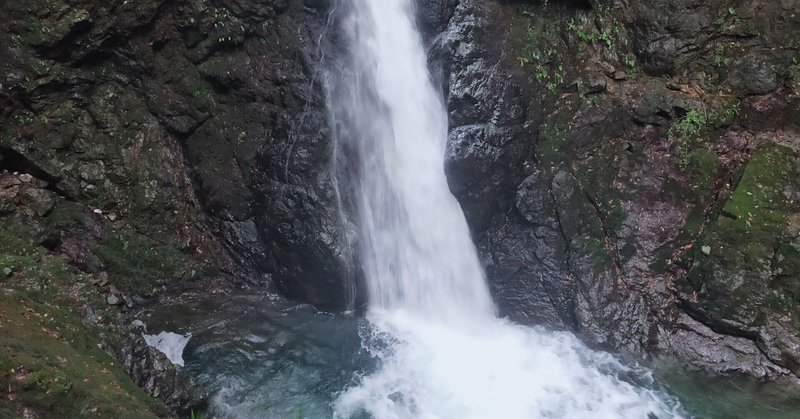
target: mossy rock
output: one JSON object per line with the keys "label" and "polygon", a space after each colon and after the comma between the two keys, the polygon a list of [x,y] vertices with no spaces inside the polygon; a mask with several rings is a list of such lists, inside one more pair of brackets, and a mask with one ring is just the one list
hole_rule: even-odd
{"label": "mossy rock", "polygon": [[112,232],[92,249],[92,253],[99,259],[103,267],[109,274],[109,278],[118,288],[135,292],[141,294],[149,294],[153,288],[162,286],[184,278],[191,269],[192,264],[187,255],[181,252],[173,245],[160,243],[148,237],[126,229],[121,229]]}
{"label": "mossy rock", "polygon": [[[0,417],[20,417],[25,409],[41,417],[99,417],[148,418],[169,413],[163,405],[148,396],[134,384],[114,358],[100,347],[99,329],[85,327],[81,322],[81,307],[87,300],[100,298],[86,276],[42,248],[33,246],[0,225],[0,235],[3,245],[0,249],[0,265],[14,268],[1,278],[3,290],[0,294],[0,386],[4,390],[4,396],[0,401]],[[96,311],[99,320],[103,318],[102,311]],[[76,294],[85,296],[81,300]]]}
{"label": "mossy rock", "polygon": [[800,254],[792,244],[794,239],[788,232],[787,215],[799,213],[798,203],[792,199],[790,191],[800,191],[800,173],[796,164],[797,154],[791,149],[773,144],[765,146],[754,155],[744,169],[741,178],[723,207],[719,216],[695,247],[694,264],[687,278],[687,286],[693,291],[699,292],[699,304],[718,317],[753,327],[761,326],[767,311],[775,310],[783,314],[797,314],[800,310],[797,305],[780,303],[796,299],[799,280],[796,262]]}
{"label": "mossy rock", "polygon": [[15,411],[21,406],[43,415],[54,415],[58,417],[117,417],[140,418],[156,417],[156,412],[165,410],[135,385],[109,354],[99,349],[97,336],[77,322],[73,307],[62,304],[42,305],[23,297],[3,295],[0,299],[0,316],[4,327],[0,329],[0,368],[0,385],[9,390],[9,397],[0,401],[0,408]]}

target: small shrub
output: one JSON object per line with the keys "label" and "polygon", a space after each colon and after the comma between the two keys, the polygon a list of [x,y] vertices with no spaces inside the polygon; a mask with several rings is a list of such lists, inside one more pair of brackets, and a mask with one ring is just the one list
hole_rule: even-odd
{"label": "small shrub", "polygon": [[740,113],[740,108],[737,102],[718,110],[707,111],[705,110],[691,109],[675,124],[668,130],[668,137],[677,141],[680,161],[683,166],[687,166],[689,162],[689,158],[692,147],[700,140],[707,136],[712,127],[724,125],[731,123]]}

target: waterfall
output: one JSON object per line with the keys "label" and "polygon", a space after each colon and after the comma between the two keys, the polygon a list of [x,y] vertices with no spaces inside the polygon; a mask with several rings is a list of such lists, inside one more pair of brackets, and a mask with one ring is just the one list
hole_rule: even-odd
{"label": "waterfall", "polygon": [[675,408],[652,390],[625,382],[618,376],[633,373],[608,354],[593,352],[581,345],[572,335],[522,327],[498,318],[461,207],[449,191],[443,167],[448,125],[446,109],[428,71],[426,54],[414,19],[413,0],[352,0],[344,2],[342,26],[349,51],[329,90],[330,110],[338,145],[349,150],[350,170],[341,170],[336,184],[351,184],[353,207],[359,227],[360,258],[369,293],[369,328],[363,331],[364,348],[381,361],[378,369],[341,392],[333,406],[336,417],[427,418],[644,417],[650,414],[660,417],[676,417]]}
{"label": "waterfall", "polygon": [[449,192],[443,166],[447,128],[447,117],[442,100],[432,85],[420,37],[411,20],[411,5],[409,1],[375,1],[353,0],[348,21],[354,78],[336,101],[340,113],[345,113],[346,135],[357,150],[360,175],[356,185],[356,202],[361,228],[361,257],[369,284],[369,302],[376,309],[407,309],[422,315],[453,319],[471,315],[487,317],[493,315],[493,307],[466,222],[457,201]]}

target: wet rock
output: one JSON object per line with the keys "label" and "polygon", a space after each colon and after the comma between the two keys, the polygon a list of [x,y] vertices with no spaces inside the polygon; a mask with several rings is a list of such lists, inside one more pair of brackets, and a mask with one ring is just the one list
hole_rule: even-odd
{"label": "wet rock", "polygon": [[792,238],[786,229],[786,217],[800,212],[800,206],[784,199],[783,190],[800,190],[794,151],[776,145],[769,145],[758,151],[746,166],[741,179],[723,208],[724,214],[715,221],[701,240],[702,246],[700,251],[706,258],[696,258],[686,279],[687,292],[691,292],[697,300],[688,303],[703,315],[708,323],[715,327],[727,329],[736,334],[749,337],[763,347],[771,360],[793,371],[799,371],[795,360],[800,356],[800,343],[794,335],[784,330],[800,327],[796,322],[798,308],[792,303],[798,290],[797,281],[800,266],[793,261],[800,260],[800,254],[790,244]]}
{"label": "wet rock", "polygon": [[589,94],[595,94],[602,93],[606,91],[607,84],[605,79],[601,77],[591,77],[584,80],[578,81],[579,87],[579,92],[586,95]]}
{"label": "wet rock", "polygon": [[422,24],[422,29],[426,37],[431,38],[444,30],[454,12],[458,0],[420,0],[417,8]]}
{"label": "wet rock", "polygon": [[141,333],[141,328],[133,328],[129,333],[118,351],[118,357],[135,383],[143,389],[150,395],[163,401],[176,412],[186,413],[191,410],[200,411],[207,401],[208,393],[188,375],[185,370],[172,364],[166,356],[158,350],[147,345]]}
{"label": "wet rock", "polygon": [[[524,13],[500,1],[474,2],[467,0],[459,3],[442,38],[451,54],[442,60],[449,78],[447,97],[451,120],[446,166],[451,189],[461,202],[482,257],[491,288],[502,313],[516,320],[571,329],[592,345],[640,353],[660,353],[699,368],[724,373],[735,372],[774,380],[795,373],[797,356],[791,300],[797,291],[796,237],[782,217],[794,220],[795,209],[786,209],[799,177],[780,158],[771,166],[782,175],[780,188],[768,175],[746,196],[737,193],[764,149],[777,142],[791,149],[797,128],[796,118],[784,113],[797,106],[775,79],[785,65],[777,57],[797,47],[797,40],[762,24],[764,13],[794,29],[798,23],[784,14],[784,6],[769,1],[730,10],[715,2],[612,2],[607,12],[622,28],[633,51],[624,51],[622,62],[611,60],[603,51],[570,44],[568,33],[552,42],[538,29],[545,21],[553,27],[574,25],[577,19],[531,5]],[[730,86],[733,97],[768,94],[765,98],[728,103],[702,97],[720,85]],[[564,76],[583,83],[559,86],[550,72],[563,62]],[[696,137],[681,138],[671,126],[696,124]],[[597,70],[620,83],[603,85]],[[729,225],[741,225],[747,236],[730,233]],[[590,18],[604,30],[604,18],[590,13]],[[602,105],[586,93],[603,91]],[[687,114],[704,116],[690,124]],[[544,59],[541,53],[551,48],[556,52]],[[761,42],[775,46],[775,50],[763,50]],[[779,205],[778,190],[788,191]],[[757,8],[760,18],[746,20]],[[779,153],[795,159],[786,149]]]}
{"label": "wet rock", "polygon": [[691,365],[697,368],[723,374],[740,374],[765,379],[787,375],[789,371],[770,362],[764,355],[755,343],[747,338],[717,334],[707,326],[683,314],[677,323],[679,328],[678,334],[682,338],[673,341],[669,350],[680,355],[684,359],[689,360]]}
{"label": "wet rock", "polygon": [[763,95],[775,91],[779,85],[778,77],[775,64],[769,61],[765,61],[763,56],[753,56],[745,58],[734,72],[731,78],[731,83],[739,90],[751,95]]}
{"label": "wet rock", "polygon": [[500,206],[512,204],[515,187],[523,178],[522,163],[525,157],[524,150],[534,139],[530,126],[526,124],[527,103],[523,100],[526,92],[521,87],[519,78],[522,74],[498,73],[492,63],[501,58],[495,48],[488,48],[481,38],[488,34],[499,35],[501,28],[492,26],[485,7],[472,1],[460,2],[443,37],[443,48],[455,52],[449,58],[445,73],[449,74],[448,91],[448,107],[451,125],[446,149],[445,166],[451,191],[458,197],[467,216],[474,222],[473,228],[480,231]]}

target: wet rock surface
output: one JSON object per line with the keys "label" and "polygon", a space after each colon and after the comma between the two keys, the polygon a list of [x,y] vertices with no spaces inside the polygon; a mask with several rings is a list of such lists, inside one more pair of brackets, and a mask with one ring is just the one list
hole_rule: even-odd
{"label": "wet rock surface", "polygon": [[735,6],[720,2],[589,2],[510,3],[463,0],[458,5],[444,35],[451,121],[447,167],[452,189],[461,202],[476,237],[493,291],[503,314],[517,320],[573,330],[592,345],[608,349],[673,357],[697,369],[774,379],[784,377],[797,382],[798,324],[796,253],[798,142],[800,130],[797,60],[792,60],[800,30],[798,15],[788,12],[795,2],[758,2]]}
{"label": "wet rock surface", "polygon": [[219,270],[253,286],[276,286],[285,293],[333,309],[349,305],[342,284],[346,283],[337,212],[328,168],[330,149],[319,61],[323,50],[317,43],[329,20],[326,4],[300,1],[194,1],[178,4],[154,0],[138,4],[106,4],[88,1],[5,4],[0,12],[11,24],[4,32],[2,99],[4,127],[0,147],[8,156],[2,164],[10,170],[24,170],[45,179],[66,199],[90,205],[104,213],[110,213],[144,237],[166,243],[212,270]]}
{"label": "wet rock surface", "polygon": [[194,410],[199,411],[204,408],[208,395],[204,389],[194,381],[182,367],[174,365],[163,353],[147,344],[142,336],[145,328],[133,326],[125,338],[125,342],[118,351],[118,357],[127,369],[128,373],[137,385],[143,389],[150,395],[164,401],[167,406],[180,414],[187,414]]}
{"label": "wet rock surface", "polygon": [[[217,1],[199,0],[178,3],[155,0],[110,3],[89,0],[59,1],[7,2],[0,6],[0,18],[8,24],[0,32],[0,166],[0,227],[41,250],[68,263],[59,269],[74,269],[92,277],[84,303],[92,310],[107,313],[101,320],[89,314],[87,327],[104,329],[97,341],[126,360],[126,368],[147,391],[178,411],[196,405],[200,393],[134,339],[125,344],[126,328],[104,327],[125,324],[130,309],[146,304],[162,293],[179,293],[204,278],[203,287],[275,288],[328,309],[343,309],[353,304],[339,236],[340,227],[328,167],[330,145],[321,86],[319,38],[327,30],[329,2],[292,0]],[[2,259],[12,280],[29,273]],[[118,345],[129,349],[117,354]]]}

